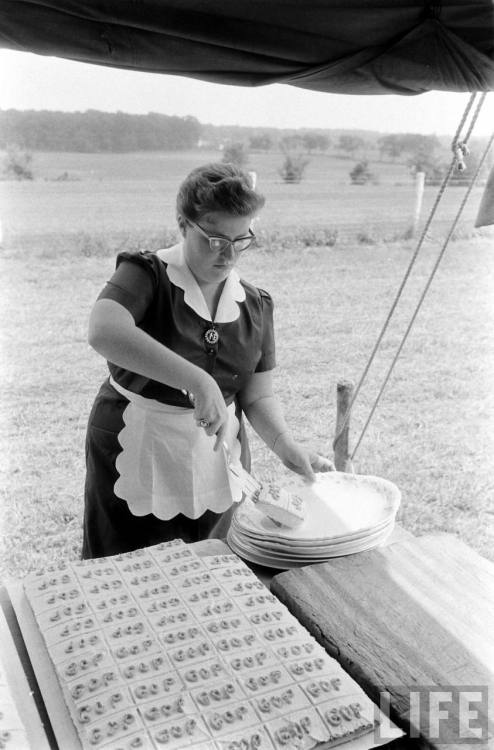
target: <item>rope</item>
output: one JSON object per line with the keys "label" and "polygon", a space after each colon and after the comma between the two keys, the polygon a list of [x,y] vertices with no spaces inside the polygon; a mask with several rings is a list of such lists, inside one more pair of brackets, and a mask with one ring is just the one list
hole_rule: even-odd
{"label": "rope", "polygon": [[[463,171],[467,168],[463,158],[468,155],[469,151],[467,145],[468,140],[472,132],[486,96],[486,91],[481,96],[471,122],[469,128],[462,141],[459,141],[459,138],[455,136],[452,143],[452,149],[453,153],[456,157],[458,171]],[[471,101],[473,104],[473,99],[471,96]]]}
{"label": "rope", "polygon": [[480,160],[476,171],[469,185],[458,211],[427,281],[426,285],[420,297],[409,324],[391,364],[365,424],[351,456],[352,461],[363,438],[381,397],[389,380],[416,318],[427,293],[430,287],[443,256],[472,190],[481,168],[494,141],[494,133],[493,133]]}
{"label": "rope", "polygon": [[[458,154],[464,155],[466,151],[466,145],[479,114],[486,94],[482,94],[473,116],[471,124],[464,138],[460,143],[460,135],[466,121],[474,103],[477,94],[473,93],[470,97],[453,139],[452,144],[453,157],[439,189],[438,193],[409,264],[391,307],[379,334],[368,361],[351,399],[340,429],[333,442],[333,450],[344,432],[350,418],[351,412],[386,332],[388,328],[404,289],[412,271],[429,229],[435,214],[449,181],[455,165],[460,163]],[[358,444],[362,441],[360,436]],[[352,457],[356,454],[354,449]]]}

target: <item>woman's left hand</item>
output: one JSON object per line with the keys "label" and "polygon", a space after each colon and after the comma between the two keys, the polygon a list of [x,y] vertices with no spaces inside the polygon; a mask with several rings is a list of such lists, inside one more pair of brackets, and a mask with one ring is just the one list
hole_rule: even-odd
{"label": "woman's left hand", "polygon": [[333,462],[306,448],[289,437],[282,435],[276,442],[275,451],[285,466],[296,473],[303,475],[312,483],[315,479],[315,472],[326,472],[335,470]]}

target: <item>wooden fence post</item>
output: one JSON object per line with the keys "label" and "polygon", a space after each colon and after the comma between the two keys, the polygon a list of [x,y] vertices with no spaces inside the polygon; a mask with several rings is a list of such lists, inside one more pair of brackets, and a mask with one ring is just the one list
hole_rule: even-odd
{"label": "wooden fence post", "polygon": [[415,176],[415,202],[412,226],[412,237],[416,236],[419,226],[424,190],[425,176],[424,172],[418,171]]}
{"label": "wooden fence post", "polygon": [[342,427],[352,398],[354,387],[352,383],[348,381],[342,380],[337,383],[337,408],[336,425],[334,451],[334,460],[336,471],[349,471],[349,419],[342,432]]}

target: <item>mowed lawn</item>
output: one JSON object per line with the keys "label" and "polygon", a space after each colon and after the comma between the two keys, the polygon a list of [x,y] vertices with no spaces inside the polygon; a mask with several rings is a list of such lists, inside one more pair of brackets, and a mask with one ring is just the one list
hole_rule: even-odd
{"label": "mowed lawn", "polygon": [[[39,153],[34,155],[33,168],[36,179],[32,182],[0,182],[0,217],[6,242],[12,245],[25,235],[97,234],[101,235],[155,232],[175,225],[175,197],[178,185],[188,171],[199,164],[221,159],[218,151],[192,151],[181,153],[94,154]],[[358,227],[373,234],[377,224],[377,238],[401,236],[412,220],[415,198],[414,181],[405,165],[379,162],[370,162],[376,181],[365,186],[352,186],[349,175],[356,159],[337,158],[334,154],[315,154],[310,156],[304,179],[300,184],[284,184],[278,172],[284,157],[279,153],[251,153],[246,169],[256,171],[259,190],[265,194],[267,202],[259,223],[266,232],[300,228],[338,227],[340,238],[345,239],[350,227]],[[453,187],[443,196],[437,216],[441,226],[455,214],[463,188]],[[472,223],[482,190],[476,187],[465,210],[465,219]],[[437,188],[426,187],[422,211],[425,217],[436,195]],[[56,179],[66,175],[68,180]]]}
{"label": "mowed lawn", "polygon": [[[25,216],[35,215],[41,202],[51,230],[27,224],[14,226],[5,200],[2,211],[7,234],[0,254],[2,315],[2,358],[1,445],[3,541],[1,576],[19,575],[52,561],[80,556],[85,426],[92,401],[105,372],[105,364],[86,344],[87,320],[92,303],[115,265],[110,248],[118,243],[119,229],[106,230],[97,220],[83,222],[77,204],[78,189],[88,198],[94,184],[83,178],[78,182],[3,183],[9,190],[9,206],[20,205]],[[453,533],[493,560],[493,342],[493,240],[490,234],[452,242],[381,403],[355,458],[356,471],[387,477],[400,487],[403,498],[399,521],[416,534],[439,530]],[[273,180],[273,190],[298,189],[278,224],[279,234],[268,247],[256,248],[242,259],[240,269],[245,278],[269,290],[275,299],[278,363],[275,382],[289,422],[301,441],[331,456],[335,419],[335,392],[338,379],[358,380],[413,250],[411,242],[367,244],[337,242],[333,247],[309,246],[291,241],[282,226],[311,229],[311,211],[322,211],[322,199],[313,207],[303,191],[318,193],[314,185],[283,186]],[[355,408],[350,430],[354,444],[439,248],[438,236],[426,244],[397,315]],[[120,202],[122,181],[130,196],[132,180],[102,177],[105,194],[113,194],[113,211],[136,241],[151,245],[167,222],[133,226]],[[271,454],[253,437],[254,471],[260,478],[284,480],[285,471]],[[369,210],[369,194],[363,191],[352,208],[357,217]],[[83,249],[73,238],[79,222],[88,239]],[[138,204],[145,179],[136,178],[132,192]],[[24,189],[33,191],[16,204],[11,195]],[[388,205],[396,204],[394,185],[387,185]],[[156,205],[169,199],[168,191],[157,189]],[[328,212],[339,213],[338,196],[328,203]],[[54,185],[61,193],[49,193]]]}

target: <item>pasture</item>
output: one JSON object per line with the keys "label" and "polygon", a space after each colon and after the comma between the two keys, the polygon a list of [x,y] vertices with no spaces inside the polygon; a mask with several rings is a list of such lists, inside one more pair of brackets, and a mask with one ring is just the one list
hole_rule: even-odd
{"label": "pasture", "polygon": [[[106,371],[104,362],[86,345],[86,326],[91,305],[114,267],[114,254],[119,247],[155,246],[171,239],[174,229],[174,196],[179,180],[196,164],[219,158],[215,153],[133,155],[35,154],[35,182],[0,182],[0,215],[5,235],[0,253],[2,316],[2,358],[1,443],[3,540],[0,575],[21,575],[52,560],[75,558],[80,555],[85,427],[92,400]],[[252,155],[247,168],[255,170],[268,203],[256,227],[262,243],[241,259],[240,271],[247,279],[269,290],[275,299],[278,368],[274,377],[288,420],[300,440],[329,455],[334,432],[336,380],[343,378],[358,381],[413,251],[412,241],[402,239],[413,207],[413,184],[402,165],[376,164],[377,185],[350,186],[348,176],[353,162],[324,155],[312,158],[303,183],[285,186],[277,174],[281,155]],[[493,530],[492,480],[493,428],[493,232],[470,230],[481,190],[476,189],[466,209],[462,238],[452,242],[356,458],[356,471],[384,476],[398,484],[404,497],[398,520],[412,532],[450,531],[491,559]],[[439,249],[443,230],[433,228],[375,365],[356,405],[350,429],[355,442]],[[252,435],[254,470],[260,478],[283,477],[284,469]],[[454,213],[464,189],[452,188],[443,201],[439,225]],[[339,231],[334,244],[325,242],[335,227]],[[435,194],[428,188],[424,202],[429,206]],[[70,179],[55,180],[66,171]]]}
{"label": "pasture", "polygon": [[[1,218],[6,243],[11,244],[25,236],[81,234],[98,235],[123,235],[147,232],[159,233],[164,227],[175,228],[175,196],[177,187],[187,172],[196,165],[221,158],[219,152],[191,151],[176,153],[97,154],[40,153],[35,155],[33,166],[35,181],[0,183],[1,201]],[[266,195],[266,206],[257,224],[267,233],[292,230],[338,227],[340,239],[354,238],[360,230],[385,239],[402,236],[412,221],[414,202],[414,181],[404,164],[370,162],[376,181],[366,186],[351,186],[349,174],[356,160],[337,158],[331,154],[312,155],[301,184],[284,184],[278,173],[283,158],[281,153],[252,153],[246,168],[257,172],[259,189]],[[463,189],[452,186],[442,200],[437,218],[441,228],[454,216]],[[465,211],[465,221],[473,221],[482,190],[476,187]],[[425,188],[423,211],[424,217],[436,196],[437,188]],[[56,179],[66,175],[66,180]]]}

